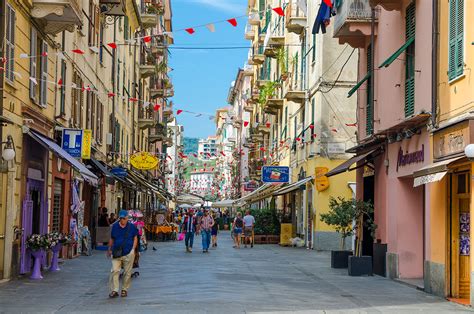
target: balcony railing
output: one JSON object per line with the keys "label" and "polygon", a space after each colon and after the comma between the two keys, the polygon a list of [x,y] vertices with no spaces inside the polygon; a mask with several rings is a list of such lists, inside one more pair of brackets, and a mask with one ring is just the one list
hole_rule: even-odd
{"label": "balcony railing", "polygon": [[307,19],[306,12],[304,8],[307,8],[307,0],[291,0],[286,10],[286,26],[289,32],[295,33],[300,35],[307,25]]}
{"label": "balcony railing", "polygon": [[83,18],[81,1],[77,0],[33,0],[33,6],[31,12],[33,18],[41,20],[44,27],[43,30],[48,34],[56,34],[66,30],[72,32],[74,31],[76,25],[81,27]]}
{"label": "balcony railing", "polygon": [[253,40],[255,36],[255,33],[254,26],[250,25],[252,24],[247,24],[245,28],[245,39],[249,40]]}
{"label": "balcony railing", "polygon": [[368,0],[343,0],[341,4],[337,9],[337,14],[334,21],[334,34],[338,34],[339,30],[343,27],[344,24],[348,22],[355,21],[370,22],[372,14],[372,10]]}

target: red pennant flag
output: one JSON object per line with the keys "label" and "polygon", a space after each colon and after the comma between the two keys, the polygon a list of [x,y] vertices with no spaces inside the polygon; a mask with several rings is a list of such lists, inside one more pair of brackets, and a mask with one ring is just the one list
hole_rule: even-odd
{"label": "red pennant flag", "polygon": [[199,156],[195,153],[193,153],[193,156],[197,158]]}
{"label": "red pennant flag", "polygon": [[312,124],[308,127],[313,130],[314,129],[314,125]]}
{"label": "red pennant flag", "polygon": [[299,137],[296,138],[297,141],[301,141],[301,138]]}
{"label": "red pennant flag", "polygon": [[109,92],[108,95],[109,98],[116,96],[116,94],[111,92]]}
{"label": "red pennant flag", "polygon": [[275,11],[279,16],[283,16],[285,15],[284,13],[284,9],[283,11],[282,7],[276,7],[278,8],[273,8],[274,13]]}
{"label": "red pennant flag", "polygon": [[63,82],[64,81],[60,78],[58,82],[58,84],[61,88],[63,83]]}
{"label": "red pennant flag", "polygon": [[268,122],[266,123],[266,127],[270,128],[271,124],[272,123]]}
{"label": "red pennant flag", "polygon": [[158,111],[160,109],[160,105],[159,104],[155,104],[153,108],[154,108],[154,111]]}
{"label": "red pennant flag", "polygon": [[234,18],[226,20],[233,26],[236,27],[237,25],[237,20]]}
{"label": "red pennant flag", "polygon": [[195,32],[196,31],[192,28],[189,28],[185,29],[186,32],[190,34],[194,34]]}
{"label": "red pennant flag", "polygon": [[224,152],[220,152],[221,155],[225,157],[226,156]]}
{"label": "red pennant flag", "polygon": [[136,98],[129,98],[129,101],[133,102],[137,102],[139,100]]}
{"label": "red pennant flag", "polygon": [[46,52],[44,52],[40,55],[43,57],[47,57],[48,55],[48,53]]}
{"label": "red pennant flag", "polygon": [[337,129],[333,128],[332,131],[337,133],[338,132]]}
{"label": "red pennant flag", "polygon": [[109,43],[106,45],[113,49],[116,49],[117,48],[117,44],[114,42],[110,42],[112,43]]}
{"label": "red pennant flag", "polygon": [[317,137],[317,134],[314,134],[312,135],[314,139],[315,138]]}
{"label": "red pennant flag", "polygon": [[75,49],[71,51],[74,53],[79,54],[84,54],[85,52],[83,50],[79,49]]}
{"label": "red pennant flag", "polygon": [[351,124],[346,124],[346,126],[351,127],[356,127],[357,125],[357,123],[353,123]]}
{"label": "red pennant flag", "polygon": [[143,39],[144,42],[147,43],[151,42],[151,36],[145,36]]}
{"label": "red pennant flag", "polygon": [[262,147],[261,146],[260,151],[264,152],[266,150],[264,149],[266,148]]}
{"label": "red pennant flag", "polygon": [[249,123],[248,121],[244,121],[244,127],[246,127],[250,124]]}
{"label": "red pennant flag", "polygon": [[179,115],[184,111],[180,109],[178,110],[177,111],[177,115]]}

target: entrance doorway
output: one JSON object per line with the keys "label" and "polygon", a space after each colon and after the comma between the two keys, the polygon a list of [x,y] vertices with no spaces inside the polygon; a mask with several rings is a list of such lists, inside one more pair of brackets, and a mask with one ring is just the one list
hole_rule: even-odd
{"label": "entrance doorway", "polygon": [[451,174],[451,202],[449,219],[450,221],[450,251],[450,294],[452,298],[470,299],[470,193],[471,189],[470,184],[470,171]]}

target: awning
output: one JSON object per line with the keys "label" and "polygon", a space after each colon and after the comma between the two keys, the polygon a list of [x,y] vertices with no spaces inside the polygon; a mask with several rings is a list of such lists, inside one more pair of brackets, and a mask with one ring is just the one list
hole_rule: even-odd
{"label": "awning", "polygon": [[441,180],[446,175],[449,170],[449,166],[453,163],[465,158],[465,156],[461,156],[453,158],[434,163],[424,167],[417,171],[413,174],[414,178],[414,187],[429,183],[437,182]]}
{"label": "awning", "polygon": [[365,159],[373,153],[377,151],[380,147],[378,148],[370,151],[360,155],[355,156],[341,164],[327,173],[326,176],[327,177],[333,176],[347,171],[351,171],[355,169],[354,168],[350,169],[352,165],[359,162],[363,160],[365,161],[364,164],[365,164],[369,161]]}
{"label": "awning", "polygon": [[109,171],[105,165],[104,165],[99,161],[93,158],[91,158],[90,161],[91,164],[104,175],[107,184],[114,184],[116,179],[116,177]]}
{"label": "awning", "polygon": [[69,164],[80,173],[84,180],[94,186],[98,186],[98,177],[91,172],[86,166],[73,157],[52,140],[37,133],[29,130],[28,134],[40,144],[55,154],[60,158],[65,161]]}
{"label": "awning", "polygon": [[415,36],[412,36],[394,53],[379,66],[379,68],[386,67],[387,67],[395,60],[400,56],[400,54],[404,52],[407,48],[409,46],[414,42],[415,38]]}
{"label": "awning", "polygon": [[275,189],[276,189],[282,186],[268,183],[265,183],[254,191],[248,194],[241,198],[234,201],[234,206],[242,206],[246,204],[244,203],[253,203],[261,200],[269,196],[271,196]]}
{"label": "awning", "polygon": [[160,192],[160,188],[157,186],[151,183],[144,177],[140,174],[132,170],[128,171],[128,175],[135,181],[143,187],[144,189],[149,191],[153,193],[158,196],[161,200],[166,200],[166,197]]}
{"label": "awning", "polygon": [[371,72],[368,72],[365,77],[356,84],[348,93],[348,98],[350,97],[361,87],[363,83],[369,79],[371,75]]}
{"label": "awning", "polygon": [[283,195],[289,193],[298,189],[303,185],[304,185],[311,180],[314,179],[311,175],[310,177],[305,178],[297,182],[290,184],[279,189],[273,193],[274,196]]}
{"label": "awning", "polygon": [[230,208],[234,206],[233,203],[234,205],[235,200],[225,200],[221,201],[215,202],[212,204],[212,207],[217,208]]}

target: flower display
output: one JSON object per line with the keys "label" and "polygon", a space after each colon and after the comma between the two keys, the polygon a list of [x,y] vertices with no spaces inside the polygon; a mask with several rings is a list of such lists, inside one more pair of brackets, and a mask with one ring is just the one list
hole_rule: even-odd
{"label": "flower display", "polygon": [[72,238],[71,235],[57,232],[52,232],[47,235],[49,243],[49,248],[55,247],[56,245],[61,244],[68,244],[72,242]]}
{"label": "flower display", "polygon": [[34,234],[27,238],[27,239],[26,243],[28,248],[29,248],[34,251],[37,251],[50,248],[50,241],[48,236],[46,235],[45,235]]}

